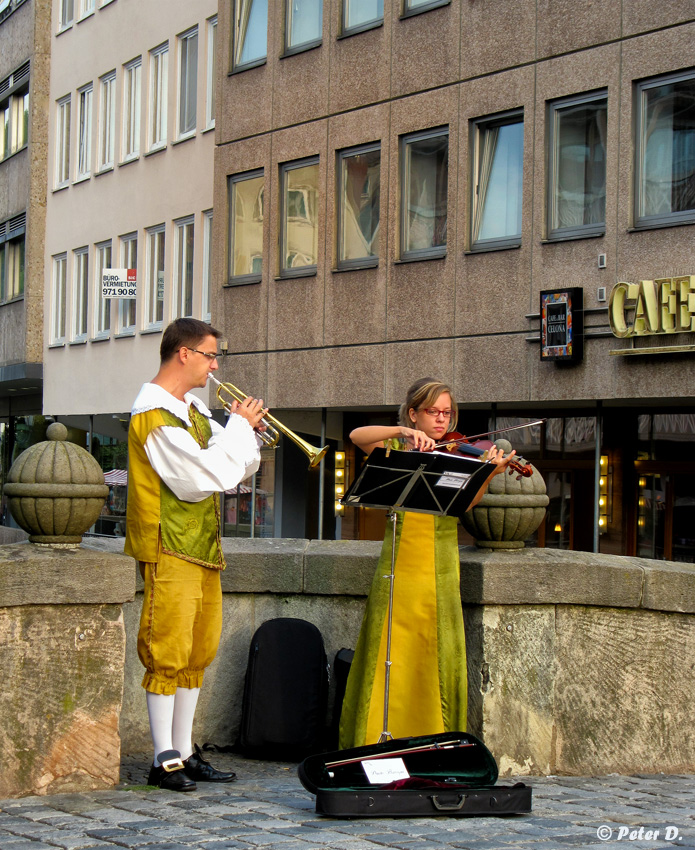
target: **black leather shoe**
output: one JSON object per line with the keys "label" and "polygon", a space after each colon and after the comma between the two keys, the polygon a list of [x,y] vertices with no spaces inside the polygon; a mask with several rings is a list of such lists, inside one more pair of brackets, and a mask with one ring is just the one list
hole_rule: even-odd
{"label": "black leather shoe", "polygon": [[202,756],[202,752],[197,744],[194,744],[195,751],[188,759],[183,762],[186,775],[192,780],[199,782],[210,782],[225,783],[232,782],[236,777],[235,772],[225,772],[218,770],[211,765]]}
{"label": "black leather shoe", "polygon": [[196,783],[187,774],[179,752],[175,750],[170,750],[161,753],[157,756],[160,766],[152,765],[149,774],[147,784],[167,790],[184,792],[196,790]]}

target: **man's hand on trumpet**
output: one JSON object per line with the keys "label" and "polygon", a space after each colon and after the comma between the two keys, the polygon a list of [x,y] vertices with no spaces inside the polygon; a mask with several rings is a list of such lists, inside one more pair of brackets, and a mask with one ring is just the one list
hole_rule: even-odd
{"label": "man's hand on trumpet", "polygon": [[263,432],[266,428],[265,424],[261,424],[261,421],[268,411],[268,408],[263,408],[263,400],[250,397],[246,397],[242,402],[235,400],[231,402],[230,413],[236,413],[246,419],[255,431]]}

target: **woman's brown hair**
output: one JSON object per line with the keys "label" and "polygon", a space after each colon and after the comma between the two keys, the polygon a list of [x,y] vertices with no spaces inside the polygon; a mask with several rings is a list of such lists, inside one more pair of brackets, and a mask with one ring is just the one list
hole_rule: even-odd
{"label": "woman's brown hair", "polygon": [[433,378],[427,377],[417,381],[408,389],[405,402],[399,407],[399,424],[403,426],[413,428],[413,423],[409,415],[409,411],[432,407],[442,393],[450,394],[452,414],[448,427],[448,431],[455,431],[458,419],[458,408],[452,392],[449,386]]}

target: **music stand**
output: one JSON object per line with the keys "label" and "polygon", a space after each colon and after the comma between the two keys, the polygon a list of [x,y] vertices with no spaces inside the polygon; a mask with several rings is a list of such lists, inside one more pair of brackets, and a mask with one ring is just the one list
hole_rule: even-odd
{"label": "music stand", "polygon": [[460,518],[467,510],[481,487],[494,469],[494,464],[441,452],[394,451],[378,448],[373,450],[361,472],[341,500],[341,504],[387,509],[392,524],[391,573],[383,577],[389,579],[389,592],[385,673],[383,728],[378,744],[394,738],[388,730],[388,720],[394,580],[395,576],[396,510],[433,514],[439,516],[453,515]]}

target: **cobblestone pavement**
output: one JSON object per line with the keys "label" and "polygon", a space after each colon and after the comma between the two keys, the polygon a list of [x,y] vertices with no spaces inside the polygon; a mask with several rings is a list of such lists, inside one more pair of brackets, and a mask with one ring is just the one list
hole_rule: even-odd
{"label": "cobblestone pavement", "polygon": [[213,755],[209,759],[221,769],[236,769],[239,779],[227,786],[199,785],[196,792],[183,794],[144,787],[147,757],[124,757],[121,786],[113,790],[0,800],[0,850],[86,850],[90,848],[151,848],[155,850],[231,850],[238,848],[278,848],[282,850],[372,850],[395,847],[404,850],[488,850],[595,847],[610,850],[626,848],[695,848],[695,776],[664,776],[551,777],[523,779],[533,787],[533,813],[502,817],[443,817],[358,819],[354,820],[324,818],[314,813],[314,798],[303,789],[297,777],[296,765],[246,760],[226,755]]}

